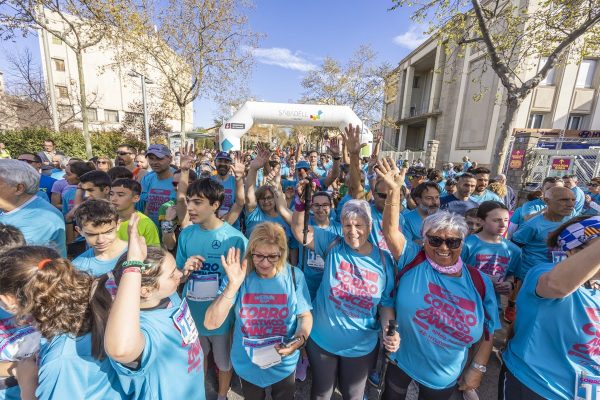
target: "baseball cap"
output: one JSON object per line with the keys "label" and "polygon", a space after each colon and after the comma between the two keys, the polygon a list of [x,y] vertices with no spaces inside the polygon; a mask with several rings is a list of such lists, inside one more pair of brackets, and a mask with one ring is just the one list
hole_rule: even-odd
{"label": "baseball cap", "polygon": [[171,153],[170,149],[166,146],[161,144],[151,144],[146,152],[146,156],[150,154],[152,154],[160,158],[171,157]]}
{"label": "baseball cap", "polygon": [[296,164],[296,169],[303,169],[310,170],[310,164],[306,161],[301,161]]}
{"label": "baseball cap", "polygon": [[228,152],[222,151],[216,155],[215,160],[220,159],[229,160],[227,161],[232,161],[232,159]]}

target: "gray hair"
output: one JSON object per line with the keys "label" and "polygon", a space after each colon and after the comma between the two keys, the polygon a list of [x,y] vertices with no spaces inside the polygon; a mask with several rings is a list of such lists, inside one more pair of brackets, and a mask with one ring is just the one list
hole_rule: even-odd
{"label": "gray hair", "polygon": [[342,208],[340,220],[343,222],[344,219],[353,219],[360,218],[367,222],[370,227],[372,224],[371,210],[369,205],[367,201],[363,200],[352,199],[346,202]]}
{"label": "gray hair", "polygon": [[38,192],[39,188],[40,174],[30,165],[22,161],[11,159],[0,159],[0,179],[11,185],[23,184],[25,187],[25,194],[34,195]]}
{"label": "gray hair", "polygon": [[469,234],[469,230],[464,217],[458,214],[445,211],[440,211],[425,218],[421,231],[423,238],[429,231],[455,231],[459,233],[463,239]]}
{"label": "gray hair", "polygon": [[506,181],[507,178],[506,175],[501,173],[502,174],[498,174],[495,178],[496,181]]}

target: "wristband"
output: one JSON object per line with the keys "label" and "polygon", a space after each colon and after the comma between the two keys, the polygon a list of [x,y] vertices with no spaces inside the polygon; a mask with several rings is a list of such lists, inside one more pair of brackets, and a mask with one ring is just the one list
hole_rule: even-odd
{"label": "wristband", "polygon": [[176,226],[175,225],[173,222],[173,221],[166,220],[161,222],[161,230],[166,233],[170,233],[174,232]]}
{"label": "wristband", "polygon": [[295,211],[300,212],[306,211],[305,210],[305,203],[303,202],[296,196],[295,198],[294,207]]}
{"label": "wristband", "polygon": [[486,366],[473,361],[470,366],[472,368],[482,373],[484,373],[487,371],[487,367]]}
{"label": "wristband", "polygon": [[122,275],[126,274],[127,273],[140,273],[141,275],[142,271],[141,268],[137,267],[127,267],[129,268],[124,268],[122,271]]}
{"label": "wristband", "polygon": [[121,264],[123,269],[124,269],[128,267],[133,267],[140,270],[140,272],[144,272],[145,270],[148,265],[146,264],[142,261],[132,260],[134,261],[126,261]]}

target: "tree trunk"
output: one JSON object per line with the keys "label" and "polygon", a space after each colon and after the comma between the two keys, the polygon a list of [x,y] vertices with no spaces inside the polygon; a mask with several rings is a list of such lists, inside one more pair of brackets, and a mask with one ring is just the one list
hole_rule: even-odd
{"label": "tree trunk", "polygon": [[495,145],[493,153],[498,155],[495,159],[492,170],[493,175],[497,175],[503,173],[503,169],[507,155],[511,137],[512,135],[511,130],[518,108],[522,101],[515,96],[507,95],[506,114]]}
{"label": "tree trunk", "polygon": [[80,101],[80,105],[82,117],[83,131],[86,153],[87,158],[89,159],[93,157],[91,138],[89,130],[89,120],[87,112],[87,103],[85,87],[85,81],[83,67],[82,50],[76,52],[76,58],[78,74],[79,83]]}
{"label": "tree trunk", "polygon": [[180,110],[180,133],[181,145],[184,149],[185,148],[186,140],[186,128],[185,130],[186,122],[186,113],[185,106],[179,106]]}

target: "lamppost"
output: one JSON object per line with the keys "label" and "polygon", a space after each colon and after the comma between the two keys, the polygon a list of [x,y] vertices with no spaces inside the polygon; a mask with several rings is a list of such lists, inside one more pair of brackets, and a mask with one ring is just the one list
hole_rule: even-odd
{"label": "lamppost", "polygon": [[149,123],[148,118],[147,104],[146,91],[146,84],[153,84],[154,82],[149,79],[142,74],[132,69],[127,75],[134,77],[140,77],[141,79],[142,96],[143,104],[143,113],[144,125],[145,137],[147,148],[150,146]]}

